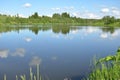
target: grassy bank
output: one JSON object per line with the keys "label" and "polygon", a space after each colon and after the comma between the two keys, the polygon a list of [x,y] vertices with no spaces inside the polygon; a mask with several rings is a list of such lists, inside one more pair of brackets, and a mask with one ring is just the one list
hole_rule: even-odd
{"label": "grassy bank", "polygon": [[112,56],[108,56],[104,58],[102,58],[96,62],[93,70],[90,74],[88,78],[88,80],[120,80],[120,48],[119,48],[116,53],[116,54]]}

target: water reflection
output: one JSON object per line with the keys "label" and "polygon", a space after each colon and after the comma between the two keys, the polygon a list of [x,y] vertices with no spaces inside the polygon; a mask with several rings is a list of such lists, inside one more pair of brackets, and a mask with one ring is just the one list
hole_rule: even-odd
{"label": "water reflection", "polygon": [[26,26],[28,27],[24,26],[18,26],[4,27],[0,27],[0,33],[5,32],[9,32],[14,31],[19,33],[20,31],[21,30],[28,29],[37,35],[39,32],[40,31],[46,31],[51,29],[52,27],[52,30],[54,33],[58,33],[67,34],[70,32],[70,27],[68,26],[58,25],[54,25],[51,27],[52,26],[41,26],[43,27],[39,26],[35,25],[36,26]]}
{"label": "water reflection", "polygon": [[0,34],[0,39],[2,36],[2,34]]}
{"label": "water reflection", "polygon": [[75,34],[79,33],[79,30],[78,29],[75,29],[71,30],[72,35],[73,34]]}
{"label": "water reflection", "polygon": [[[27,25],[29,26],[24,26],[0,27],[0,35],[1,33],[0,42],[0,70],[0,74],[5,74],[11,75],[7,77],[11,80],[14,80],[16,74],[20,74],[29,73],[29,68],[30,66],[35,67],[35,65],[40,64],[40,69],[43,76],[45,80],[47,79],[52,80],[63,80],[69,78],[73,80],[79,80],[85,76],[89,71],[90,60],[92,60],[94,55],[98,55],[101,57],[103,57],[110,54],[115,54],[113,53],[117,51],[116,50],[120,45],[120,41],[119,43],[120,37],[120,30],[119,28],[109,29],[101,27],[83,26],[77,26],[59,25],[55,25],[41,26],[37,25],[33,26],[34,25]],[[9,69],[11,67],[15,69],[9,70]],[[0,76],[0,80],[1,80],[1,75]],[[33,71],[34,73],[34,68]]]}
{"label": "water reflection", "polygon": [[24,57],[26,52],[27,51],[23,48],[18,48],[14,51],[16,52],[11,53],[11,56],[15,56]]}
{"label": "water reflection", "polygon": [[111,34],[114,33],[116,28],[112,27],[105,27],[101,28],[103,32],[110,32]]}
{"label": "water reflection", "polygon": [[7,58],[8,56],[8,54],[9,50],[7,49],[4,49],[0,50],[0,58]]}
{"label": "water reflection", "polygon": [[42,59],[37,56],[33,56],[33,57],[29,64],[31,66],[35,66],[39,64],[40,65],[42,61]]}
{"label": "water reflection", "polygon": [[0,52],[0,58],[9,58],[7,57],[12,56],[16,57],[16,56],[20,57],[24,57],[26,52],[27,51],[23,48],[18,48],[13,52],[12,52],[8,49],[1,49]]}
{"label": "water reflection", "polygon": [[37,35],[39,32],[40,31],[46,31],[51,29],[51,27],[45,27],[47,26],[44,27],[35,26],[28,28],[28,29]]}
{"label": "water reflection", "polygon": [[108,37],[108,34],[107,33],[103,33],[99,36],[102,38],[103,38],[103,39]]}
{"label": "water reflection", "polygon": [[60,34],[53,34],[51,37],[55,39],[63,39],[61,38],[68,40],[72,40],[74,38],[73,35],[64,35],[64,36]]}
{"label": "water reflection", "polygon": [[54,56],[50,58],[55,61],[56,60],[59,58],[57,56]]}
{"label": "water reflection", "polygon": [[32,40],[32,38],[30,37],[26,37],[23,39],[27,42],[31,42]]}
{"label": "water reflection", "polygon": [[120,30],[116,30],[115,32],[111,33],[101,33],[100,36],[102,39],[113,39],[119,37],[120,31]]}
{"label": "water reflection", "polygon": [[[0,33],[7,32],[9,32],[14,31],[19,33],[21,29],[22,30],[23,30],[27,29],[31,31],[35,34],[37,35],[39,32],[40,31],[47,31],[51,29],[52,29],[52,32],[57,33],[67,34],[71,32],[70,31],[74,34],[78,32],[78,28],[79,30],[83,28],[81,27],[82,28],[78,27],[72,27],[71,25],[71,27],[68,25],[54,25],[50,26],[52,25],[47,26],[41,25],[42,26],[36,25],[29,25],[27,26],[16,26],[2,27],[1,25],[0,29]],[[114,33],[116,28],[112,27],[100,27],[100,29],[104,32],[110,32],[112,35]],[[96,32],[97,28],[95,28],[91,26],[92,27],[86,27],[86,31],[87,33],[91,33]],[[1,37],[1,33],[0,35]]]}
{"label": "water reflection", "polygon": [[88,34],[96,32],[98,29],[99,28],[89,27],[87,28],[86,29],[86,33]]}

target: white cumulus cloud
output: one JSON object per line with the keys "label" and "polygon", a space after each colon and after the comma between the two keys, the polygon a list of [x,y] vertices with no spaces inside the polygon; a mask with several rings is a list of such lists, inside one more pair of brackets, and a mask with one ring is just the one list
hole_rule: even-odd
{"label": "white cumulus cloud", "polygon": [[112,8],[111,12],[112,14],[113,15],[118,18],[120,18],[120,9],[116,8]]}
{"label": "white cumulus cloud", "polygon": [[59,7],[55,8],[50,8],[55,11],[61,10],[61,8],[57,8]]}
{"label": "white cumulus cloud", "polygon": [[74,7],[72,6],[68,7],[65,7],[62,9],[67,10],[74,10]]}
{"label": "white cumulus cloud", "polygon": [[29,3],[25,3],[23,6],[27,8],[31,7],[32,5]]}
{"label": "white cumulus cloud", "polygon": [[91,13],[86,13],[85,17],[86,16],[88,17],[86,18],[93,19],[99,19],[100,18],[97,14]]}
{"label": "white cumulus cloud", "polygon": [[62,11],[74,10],[74,7],[72,6],[67,6],[65,7],[59,7],[51,8],[52,10],[57,11],[61,11],[64,12]]}
{"label": "white cumulus cloud", "polygon": [[78,12],[74,12],[73,11],[72,16],[80,17],[80,13]]}
{"label": "white cumulus cloud", "polygon": [[80,13],[82,12],[76,12],[72,13],[72,16],[74,16],[82,18],[93,19],[100,19],[102,17],[94,13],[90,12],[86,11],[88,12],[85,11],[85,12]]}
{"label": "white cumulus cloud", "polygon": [[116,15],[120,15],[120,11],[118,10],[112,10],[112,13]]}
{"label": "white cumulus cloud", "polygon": [[108,13],[110,11],[109,8],[102,8],[101,11],[103,13]]}
{"label": "white cumulus cloud", "polygon": [[22,14],[19,14],[19,17],[26,18],[28,18]]}

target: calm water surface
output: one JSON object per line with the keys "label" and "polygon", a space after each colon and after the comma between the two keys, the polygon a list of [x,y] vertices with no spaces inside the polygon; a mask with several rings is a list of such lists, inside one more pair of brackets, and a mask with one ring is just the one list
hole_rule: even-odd
{"label": "calm water surface", "polygon": [[35,71],[36,64],[40,64],[40,72],[44,79],[45,80],[64,80],[65,77],[69,77],[73,80],[80,80],[80,78],[89,73],[90,69],[90,63],[93,58],[95,55],[99,57],[104,57],[108,55],[114,55],[117,49],[120,45],[120,29],[118,28],[104,28],[96,27],[88,26],[90,27],[83,26],[65,27],[61,26],[51,27],[44,26],[43,28],[41,27],[36,27],[32,28],[30,25],[29,28],[24,27],[16,28],[7,28],[7,27],[4,29],[0,28],[0,80],[3,80],[3,75],[6,74],[8,79],[9,80],[15,80],[15,76],[18,75],[28,74],[29,73],[29,69],[30,65],[33,69],[33,72],[37,73]]}

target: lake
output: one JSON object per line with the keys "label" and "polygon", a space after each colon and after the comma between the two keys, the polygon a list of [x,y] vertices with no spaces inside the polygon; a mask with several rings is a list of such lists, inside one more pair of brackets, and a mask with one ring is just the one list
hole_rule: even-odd
{"label": "lake", "polygon": [[3,80],[4,74],[6,74],[8,80],[15,80],[15,76],[17,75],[21,75],[25,74],[29,76],[29,68],[31,67],[33,68],[33,72],[36,73],[36,65],[39,64],[40,66],[40,75],[41,73],[43,79],[46,80],[65,80],[66,77],[71,79],[72,80],[79,80],[90,72],[90,65],[94,56],[96,56],[100,58],[109,55],[114,55],[116,51],[120,45],[120,28],[97,27],[89,26],[71,26],[55,25],[57,26],[47,25],[42,26],[40,25],[33,26],[31,25],[17,26],[13,25],[12,27],[0,27],[0,80]]}

